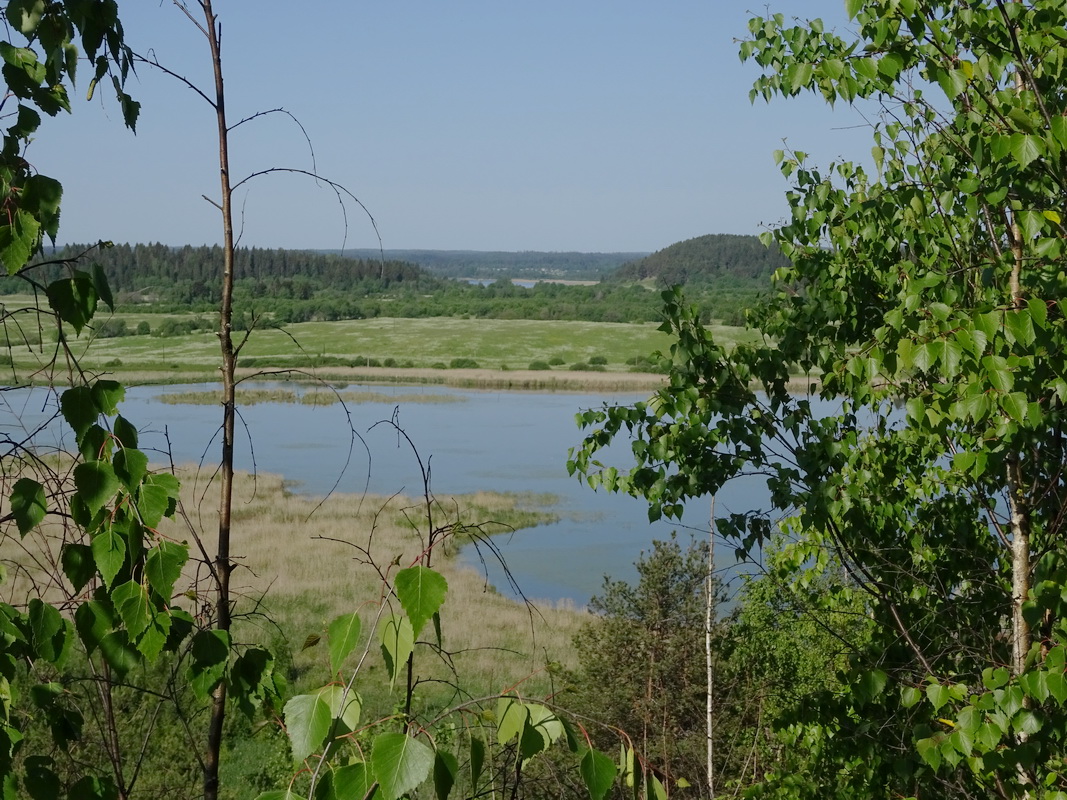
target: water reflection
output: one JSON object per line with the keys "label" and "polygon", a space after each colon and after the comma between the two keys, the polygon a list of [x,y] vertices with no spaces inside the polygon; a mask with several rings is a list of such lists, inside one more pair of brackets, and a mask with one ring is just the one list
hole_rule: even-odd
{"label": "water reflection", "polygon": [[[439,494],[484,491],[548,493],[559,497],[560,522],[496,538],[523,593],[532,598],[568,599],[582,606],[600,588],[604,574],[627,579],[634,577],[633,563],[655,538],[666,538],[677,525],[647,522],[647,505],[630,497],[593,492],[565,473],[566,451],[581,439],[573,418],[580,409],[602,406],[604,396],[568,394],[481,392],[443,388],[373,387],[368,388],[391,399],[348,406],[348,417],[341,406],[264,403],[242,407],[236,451],[236,468],[282,474],[294,490],[320,496],[328,491],[420,494],[423,486],[418,461],[406,440],[390,425],[375,424],[392,419],[404,430],[430,471],[432,489]],[[163,404],[159,396],[212,386],[130,387],[120,412],[141,428],[141,447],[154,451],[157,461],[172,456],[175,463],[217,464],[221,448],[217,434],[221,414],[216,406]],[[3,392],[6,408],[0,412],[5,424],[14,424],[17,413],[26,424],[53,411],[40,389]],[[739,480],[719,494],[717,514],[760,506],[759,480]],[[405,403],[405,396],[430,392],[462,396],[462,403]],[[707,504],[693,503],[686,523],[699,527],[707,525]],[[489,582],[507,592],[502,570],[490,563]],[[733,555],[721,549],[717,560],[723,567],[733,564]],[[611,402],[634,402],[642,395],[616,395]],[[465,553],[465,560],[480,567],[476,554]],[[626,463],[625,447],[618,449],[620,465]]]}

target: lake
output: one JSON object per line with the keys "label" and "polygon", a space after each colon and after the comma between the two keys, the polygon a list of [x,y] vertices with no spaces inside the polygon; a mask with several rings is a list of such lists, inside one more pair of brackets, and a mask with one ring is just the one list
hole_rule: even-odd
{"label": "lake", "polygon": [[[348,405],[351,426],[342,406],[265,403],[241,407],[236,450],[237,469],[282,474],[293,491],[319,495],[332,491],[422,495],[422,480],[417,460],[410,447],[385,420],[395,419],[417,448],[419,458],[429,467],[432,491],[443,495],[480,491],[548,493],[558,497],[559,522],[495,537],[522,592],[529,598],[572,601],[583,606],[601,587],[604,574],[631,580],[635,575],[634,562],[653,540],[666,538],[681,525],[648,522],[645,502],[626,496],[593,491],[566,473],[567,451],[582,439],[573,418],[580,409],[643,399],[645,395],[594,396],[577,394],[484,392],[435,387],[346,386],[390,396],[388,401]],[[129,388],[120,412],[141,429],[141,448],[157,451],[152,459],[163,462],[168,440],[176,463],[217,464],[221,447],[216,436],[221,417],[218,406],[166,404],[157,399],[164,394],[216,388],[208,386],[149,386]],[[6,427],[19,415],[26,423],[46,412],[44,390],[19,390],[4,391]],[[734,482],[718,496],[716,512],[720,515],[760,505],[759,480]],[[705,503],[692,503],[685,522],[706,537],[708,509]],[[406,394],[448,394],[459,399],[445,403],[405,403]],[[511,595],[500,567],[487,559],[489,582]],[[734,561],[732,552],[720,546],[716,564],[730,573]],[[483,569],[477,554],[467,548],[462,557],[478,569]],[[616,448],[616,464],[627,464],[626,446]],[[366,446],[350,434],[350,426],[364,439]],[[296,383],[283,386],[300,392]]]}

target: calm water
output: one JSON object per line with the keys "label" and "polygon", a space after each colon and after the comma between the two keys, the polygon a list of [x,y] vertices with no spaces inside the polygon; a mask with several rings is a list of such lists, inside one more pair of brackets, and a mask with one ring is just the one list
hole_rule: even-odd
{"label": "calm water", "polygon": [[[558,496],[559,522],[495,538],[523,593],[530,598],[571,600],[581,605],[600,589],[604,574],[627,579],[634,577],[633,563],[655,538],[666,538],[679,525],[648,524],[646,504],[630,497],[594,492],[566,474],[567,449],[581,441],[573,416],[581,409],[603,405],[604,396],[566,394],[478,392],[440,388],[351,387],[392,395],[389,402],[350,405],[351,425],[340,405],[325,407],[268,403],[241,408],[236,456],[238,469],[282,474],[294,490],[319,495],[330,491],[422,494],[422,482],[418,462],[409,445],[384,420],[395,419],[417,448],[419,457],[430,469],[432,490],[438,493],[466,493],[481,490],[546,493]],[[220,417],[218,407],[160,403],[156,398],[164,394],[212,387],[175,386],[130,388],[120,411],[141,429],[141,447],[158,451],[154,459],[163,462],[168,440],[176,463],[217,463],[220,449],[217,434]],[[42,391],[14,390],[0,394],[0,422],[9,433],[19,417],[25,422],[47,414],[50,405]],[[717,514],[760,506],[759,483],[737,482],[719,494]],[[447,403],[404,403],[404,396],[410,394],[453,394],[463,399]],[[706,532],[707,507],[697,502],[688,510],[686,522]],[[499,566],[488,563],[488,581],[510,594]],[[726,569],[733,563],[732,553],[722,552],[716,561]],[[643,395],[612,395],[611,402],[632,402]],[[482,568],[477,553],[464,552],[464,559]],[[616,463],[626,465],[627,450],[618,447]],[[364,439],[366,446],[350,434],[350,426]]]}

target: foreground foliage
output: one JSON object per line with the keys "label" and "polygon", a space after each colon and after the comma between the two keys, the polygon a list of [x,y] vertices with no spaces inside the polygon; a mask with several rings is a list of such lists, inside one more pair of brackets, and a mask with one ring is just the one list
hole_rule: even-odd
{"label": "foreground foliage", "polygon": [[[204,514],[202,491],[194,509],[184,505],[175,474],[151,465],[135,423],[122,415],[123,385],[87,371],[75,355],[78,337],[90,333],[100,305],[115,306],[106,271],[98,264],[87,267],[88,250],[50,264],[26,265],[58,231],[61,185],[31,170],[23,151],[41,119],[34,106],[50,115],[67,108],[66,93],[83,50],[95,67],[93,85],[115,69],[114,84],[126,123],[133,127],[139,107],[121,88],[132,62],[162,66],[127,49],[113,0],[9,1],[6,21],[30,46],[0,45],[8,93],[19,101],[0,152],[0,179],[6,213],[0,216],[0,259],[8,275],[26,279],[49,304],[0,311],[4,323],[24,335],[23,318],[57,345],[40,372],[51,382],[56,411],[51,419],[4,437],[0,530],[13,574],[0,607],[0,790],[5,798],[116,800],[145,795],[190,796],[197,781],[206,800],[227,794],[220,781],[225,735],[241,734],[262,718],[284,730],[292,757],[286,787],[261,794],[262,798],[401,798],[430,785],[438,797],[503,793],[516,797],[541,753],[561,743],[573,753],[568,781],[600,800],[619,776],[644,797],[665,798],[665,787],[634,747],[624,746],[617,762],[589,745],[590,735],[548,702],[522,696],[519,683],[490,697],[473,698],[445,643],[441,614],[450,586],[431,562],[453,540],[484,539],[487,530],[443,511],[424,472],[424,503],[402,514],[419,539],[413,553],[391,552],[383,560],[371,546],[378,521],[355,548],[358,562],[378,576],[374,592],[305,640],[305,650],[325,642],[327,669],[318,688],[289,696],[285,651],[245,636],[249,619],[270,624],[257,600],[248,611],[232,578],[241,565],[231,525],[242,513],[234,508],[235,362],[248,337],[234,336],[234,238],[231,210],[232,189],[262,172],[231,184],[218,19],[209,0],[173,3],[206,39],[215,81],[213,94],[187,83],[213,108],[217,119],[223,232],[218,324],[222,381],[221,461],[211,479],[219,504]],[[394,696],[393,710],[363,720],[361,691],[383,678]],[[441,678],[420,678],[423,653],[450,669],[447,702],[439,701]]]}
{"label": "foreground foliage", "polygon": [[[828,31],[819,20],[790,26],[781,14],[753,21],[740,53],[764,67],[753,97],[815,92],[830,102],[873,104],[873,172],[846,160],[818,169],[796,150],[776,154],[790,182],[791,222],[768,236],[793,263],[776,274],[777,295],[750,319],[767,344],[721,349],[677,292],[664,295],[673,344],[670,385],[647,403],[586,413],[580,421],[591,430],[570,464],[595,484],[648,497],[651,517],[681,515],[683,500],[714,492],[727,480],[747,472],[767,475],[771,513],[732,516],[718,523],[744,553],[752,553],[779,524],[793,538],[781,567],[801,589],[834,564],[822,603],[831,608],[860,607],[868,621],[862,636],[847,639],[851,653],[844,694],[825,697],[788,731],[794,761],[763,784],[762,793],[786,797],[1000,796],[1063,797],[1067,691],[1065,675],[1064,403],[1067,398],[1067,318],[1063,217],[1067,196],[1067,17],[1062,2],[847,0],[857,36]],[[622,470],[596,461],[606,443],[630,435],[637,466]],[[798,397],[785,390],[793,363],[812,374],[815,393]]]}

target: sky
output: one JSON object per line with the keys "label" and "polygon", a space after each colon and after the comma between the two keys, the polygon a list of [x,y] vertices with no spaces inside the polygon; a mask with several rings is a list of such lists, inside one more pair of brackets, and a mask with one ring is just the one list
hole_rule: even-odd
{"label": "sky", "polygon": [[[760,72],[754,63],[740,64],[737,41],[746,35],[750,4],[739,0],[538,0],[532,3],[491,0],[215,0],[222,30],[229,122],[281,107],[299,120],[314,149],[288,115],[270,114],[238,127],[231,137],[233,178],[276,166],[314,170],[348,189],[370,211],[385,249],[507,250],[649,252],[707,233],[755,234],[782,221],[787,185],[771,159],[784,140],[824,164],[837,156],[863,160],[871,145],[860,116],[846,108],[832,112],[815,97],[749,103],[748,90]],[[171,245],[221,242],[219,213],[203,196],[217,201],[219,190],[213,110],[175,79],[142,64],[126,89],[143,104],[136,135],[124,129],[113,95],[105,85],[87,102],[84,76],[76,89],[73,114],[46,120],[27,154],[35,168],[65,184],[60,242],[161,242]],[[351,203],[343,211],[329,188],[304,177],[274,174],[252,180],[236,193],[242,246],[322,249],[378,247],[378,237],[363,210]],[[208,90],[211,77],[206,38],[167,0],[119,0],[129,45]],[[770,9],[847,28],[842,0],[770,0]]]}

